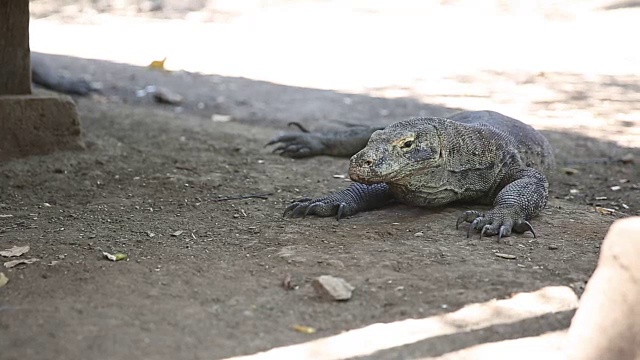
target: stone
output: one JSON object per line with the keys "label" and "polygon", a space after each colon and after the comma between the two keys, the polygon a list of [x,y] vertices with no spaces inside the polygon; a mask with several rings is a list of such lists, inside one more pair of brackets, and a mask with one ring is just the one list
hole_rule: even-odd
{"label": "stone", "polygon": [[334,259],[332,259],[324,261],[327,265],[340,269],[344,269],[345,267],[344,263],[342,261]]}
{"label": "stone", "polygon": [[616,221],[610,228],[602,245],[600,257],[597,268],[586,286],[577,311],[572,321],[567,337],[567,359],[574,360],[610,359],[625,360],[640,359],[640,301],[640,239],[640,217],[633,217]]}
{"label": "stone", "polygon": [[329,275],[323,275],[313,280],[312,285],[317,294],[322,297],[333,300],[340,301],[344,301],[348,300],[352,297],[352,293],[355,288],[343,279],[338,277],[334,277]]}
{"label": "stone", "polygon": [[159,87],[154,93],[153,97],[156,102],[168,104],[173,105],[180,105],[184,99],[181,95],[174,92],[166,88]]}
{"label": "stone", "polygon": [[632,153],[628,153],[624,155],[619,159],[625,164],[633,164],[634,162],[634,157]]}
{"label": "stone", "polygon": [[85,148],[82,140],[78,114],[75,105],[71,99],[65,96],[57,97],[46,97],[21,95],[13,96],[0,96],[0,161],[23,156],[45,154],[60,150],[79,150]]}

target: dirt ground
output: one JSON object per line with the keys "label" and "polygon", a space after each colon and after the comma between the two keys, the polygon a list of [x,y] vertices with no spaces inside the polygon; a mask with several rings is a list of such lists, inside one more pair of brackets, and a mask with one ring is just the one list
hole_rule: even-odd
{"label": "dirt ground", "polygon": [[[401,97],[394,88],[355,92],[296,87],[245,78],[178,71],[164,72],[113,62],[34,53],[65,74],[82,74],[102,83],[102,93],[77,99],[87,150],[20,159],[0,164],[0,250],[29,244],[31,250],[21,258],[38,258],[38,262],[0,269],[10,281],[0,288],[0,346],[2,359],[218,359],[313,340],[371,324],[446,313],[469,304],[553,285],[568,285],[579,295],[596,265],[600,245],[609,225],[616,219],[640,214],[640,148],[622,145],[640,144],[637,75],[597,75],[577,72],[538,72],[487,71],[457,78],[454,94],[440,89],[449,82],[429,83],[429,79],[407,86]],[[396,205],[337,221],[323,218],[283,219],[282,210],[295,198],[320,195],[348,186],[348,181],[333,176],[347,174],[348,160],[325,157],[295,160],[275,156],[264,144],[295,120],[314,130],[341,128],[346,123],[383,125],[412,116],[445,116],[461,108],[507,110],[529,109],[525,120],[542,129],[554,148],[559,168],[549,175],[551,201],[542,215],[532,220],[538,238],[528,234],[513,236],[513,245],[497,244],[494,238],[466,238],[466,228],[455,230],[455,220],[463,210],[484,208],[469,205],[428,210]],[[441,355],[476,344],[536,335],[568,327],[573,312],[565,312],[500,326],[433,339],[372,354],[373,359],[402,359]],[[341,276],[356,288],[350,301],[330,302],[317,297],[309,283],[319,275]],[[150,85],[167,88],[185,97],[181,106],[159,104],[141,90]],[[128,261],[110,262],[101,252],[128,254]],[[313,335],[294,331],[296,324],[317,329]],[[281,282],[290,274],[295,290],[284,290]],[[551,88],[558,93],[557,99],[537,98]],[[231,115],[231,121],[213,122],[212,114]],[[498,257],[496,253],[515,255],[515,260]],[[434,93],[418,97],[421,88]],[[228,199],[257,194],[260,198]]]}
{"label": "dirt ground", "polygon": [[[443,115],[454,111],[406,99],[388,99],[354,95],[348,105],[342,93],[289,87],[243,79],[182,73],[167,74],[127,65],[49,56],[50,63],[84,71],[112,75],[102,95],[77,100],[88,150],[81,152],[65,152],[8,162],[0,166],[0,242],[3,248],[30,244],[29,257],[39,258],[38,262],[3,270],[10,282],[0,290],[0,344],[4,359],[222,358],[310,340],[368,324],[444,313],[468,303],[503,297],[549,285],[571,285],[578,293],[595,267],[600,245],[609,224],[619,217],[637,214],[640,209],[640,169],[634,164],[614,161],[628,154],[639,160],[640,149],[620,147],[614,143],[565,132],[545,132],[555,149],[560,167],[570,166],[580,173],[570,175],[561,170],[551,174],[551,201],[544,213],[533,221],[538,237],[516,235],[513,246],[495,243],[495,239],[465,239],[465,229],[455,230],[455,218],[469,206],[429,210],[398,205],[340,220],[316,218],[284,219],[281,211],[292,199],[323,194],[347,186],[347,181],[332,176],[346,173],[347,160],[324,157],[293,161],[272,154],[262,145],[296,119],[313,127],[325,127],[329,119],[363,123],[379,108],[388,108],[397,119],[420,113]],[[470,336],[398,348],[376,358],[401,358],[442,354],[475,343],[537,334],[569,326],[570,313],[537,323],[519,323],[507,329],[490,329]],[[356,287],[352,300],[342,303],[323,301],[315,296],[309,281],[323,273],[343,277]],[[187,98],[178,114],[173,106],[156,104],[147,97],[138,98],[133,91],[149,83],[170,87]],[[102,258],[102,251],[127,253],[129,261],[111,262]],[[211,122],[211,112],[233,113],[231,122]],[[294,332],[292,325],[312,326],[319,331],[311,335]],[[266,199],[223,200],[227,196],[265,194]],[[280,284],[288,273],[298,288],[287,292]],[[618,209],[612,214],[600,214],[593,206]],[[495,252],[516,255],[515,261],[495,256]],[[222,105],[211,94],[225,94]]]}

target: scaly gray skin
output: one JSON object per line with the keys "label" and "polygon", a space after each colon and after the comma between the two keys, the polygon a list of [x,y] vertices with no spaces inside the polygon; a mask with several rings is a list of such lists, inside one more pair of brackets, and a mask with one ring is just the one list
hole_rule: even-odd
{"label": "scaly gray skin", "polygon": [[[498,235],[498,241],[514,232],[534,231],[528,220],[538,214],[546,205],[548,197],[548,183],[542,172],[556,165],[552,150],[546,139],[533,128],[519,121],[492,111],[459,112],[448,118],[415,118],[393,124],[383,130],[363,129],[351,129],[349,135],[358,130],[356,138],[360,139],[367,132],[373,132],[366,147],[351,157],[349,174],[354,183],[348,188],[318,199],[304,199],[294,203],[285,210],[285,216],[289,214],[293,217],[310,215],[343,217],[382,206],[392,200],[415,206],[437,207],[456,202],[469,202],[481,204],[493,204],[493,208],[485,213],[471,210],[459,216],[456,227],[463,222],[470,222],[467,237],[472,229],[479,230],[481,235]],[[283,135],[270,143],[282,142],[283,155],[293,157],[326,154],[346,153],[354,148],[345,135],[338,137],[332,134],[307,133]],[[332,145],[340,151],[326,149]]]}
{"label": "scaly gray skin", "polygon": [[341,131],[317,133],[319,132],[309,132],[300,125],[296,123],[291,123],[288,125],[295,125],[299,127],[302,133],[289,133],[276,137],[266,144],[267,146],[279,143],[282,144],[272,151],[283,156],[294,158],[301,158],[322,155],[341,157],[350,157],[365,147],[371,136],[375,131],[384,129],[384,127],[353,127],[349,129]]}

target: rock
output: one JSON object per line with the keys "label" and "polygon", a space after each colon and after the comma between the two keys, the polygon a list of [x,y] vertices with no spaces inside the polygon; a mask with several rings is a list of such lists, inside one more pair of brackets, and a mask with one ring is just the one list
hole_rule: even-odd
{"label": "rock", "polygon": [[155,92],[153,93],[153,97],[156,102],[168,104],[173,105],[177,105],[181,104],[183,100],[182,96],[168,89],[164,88],[157,88]]}
{"label": "rock", "polygon": [[333,300],[340,301],[345,301],[350,299],[352,295],[352,292],[355,288],[347,282],[344,279],[327,275],[323,275],[313,280],[312,285],[317,294],[322,297]]}
{"label": "rock", "polygon": [[557,250],[558,248],[558,246],[554,244],[550,244],[549,246],[548,244],[548,249],[551,250]]}
{"label": "rock", "polygon": [[417,232],[413,235],[416,237],[420,237],[424,236],[424,233],[422,232]]}
{"label": "rock", "polygon": [[293,284],[291,274],[287,273],[283,279],[282,284],[283,288],[286,290],[294,290],[296,287],[297,286]]}
{"label": "rock", "polygon": [[495,255],[498,257],[506,259],[516,259],[516,256],[514,255],[502,253],[496,253]]}
{"label": "rock", "polygon": [[345,267],[344,263],[343,262],[339,260],[332,259],[330,260],[326,260],[325,263],[330,266],[340,269],[344,269]]}
{"label": "rock", "polygon": [[563,167],[562,169],[561,167],[561,171],[568,175],[574,175],[580,173],[580,171],[576,169],[567,167]]}
{"label": "rock", "polygon": [[628,153],[624,155],[620,158],[620,161],[625,164],[630,164],[634,163],[634,157],[632,153]]}
{"label": "rock", "polygon": [[217,114],[213,114],[210,119],[214,122],[228,122],[232,120],[232,116],[230,115]]}

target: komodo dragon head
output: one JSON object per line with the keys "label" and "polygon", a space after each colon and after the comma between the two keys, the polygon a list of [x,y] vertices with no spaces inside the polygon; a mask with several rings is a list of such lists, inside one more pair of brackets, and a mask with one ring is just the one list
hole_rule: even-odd
{"label": "komodo dragon head", "polygon": [[442,167],[443,159],[441,138],[435,126],[438,121],[444,119],[430,118],[414,118],[409,120],[394,123],[383,130],[374,132],[365,148],[353,156],[350,161],[349,175],[352,180],[365,184],[382,183],[402,183],[403,178],[423,172]]}

